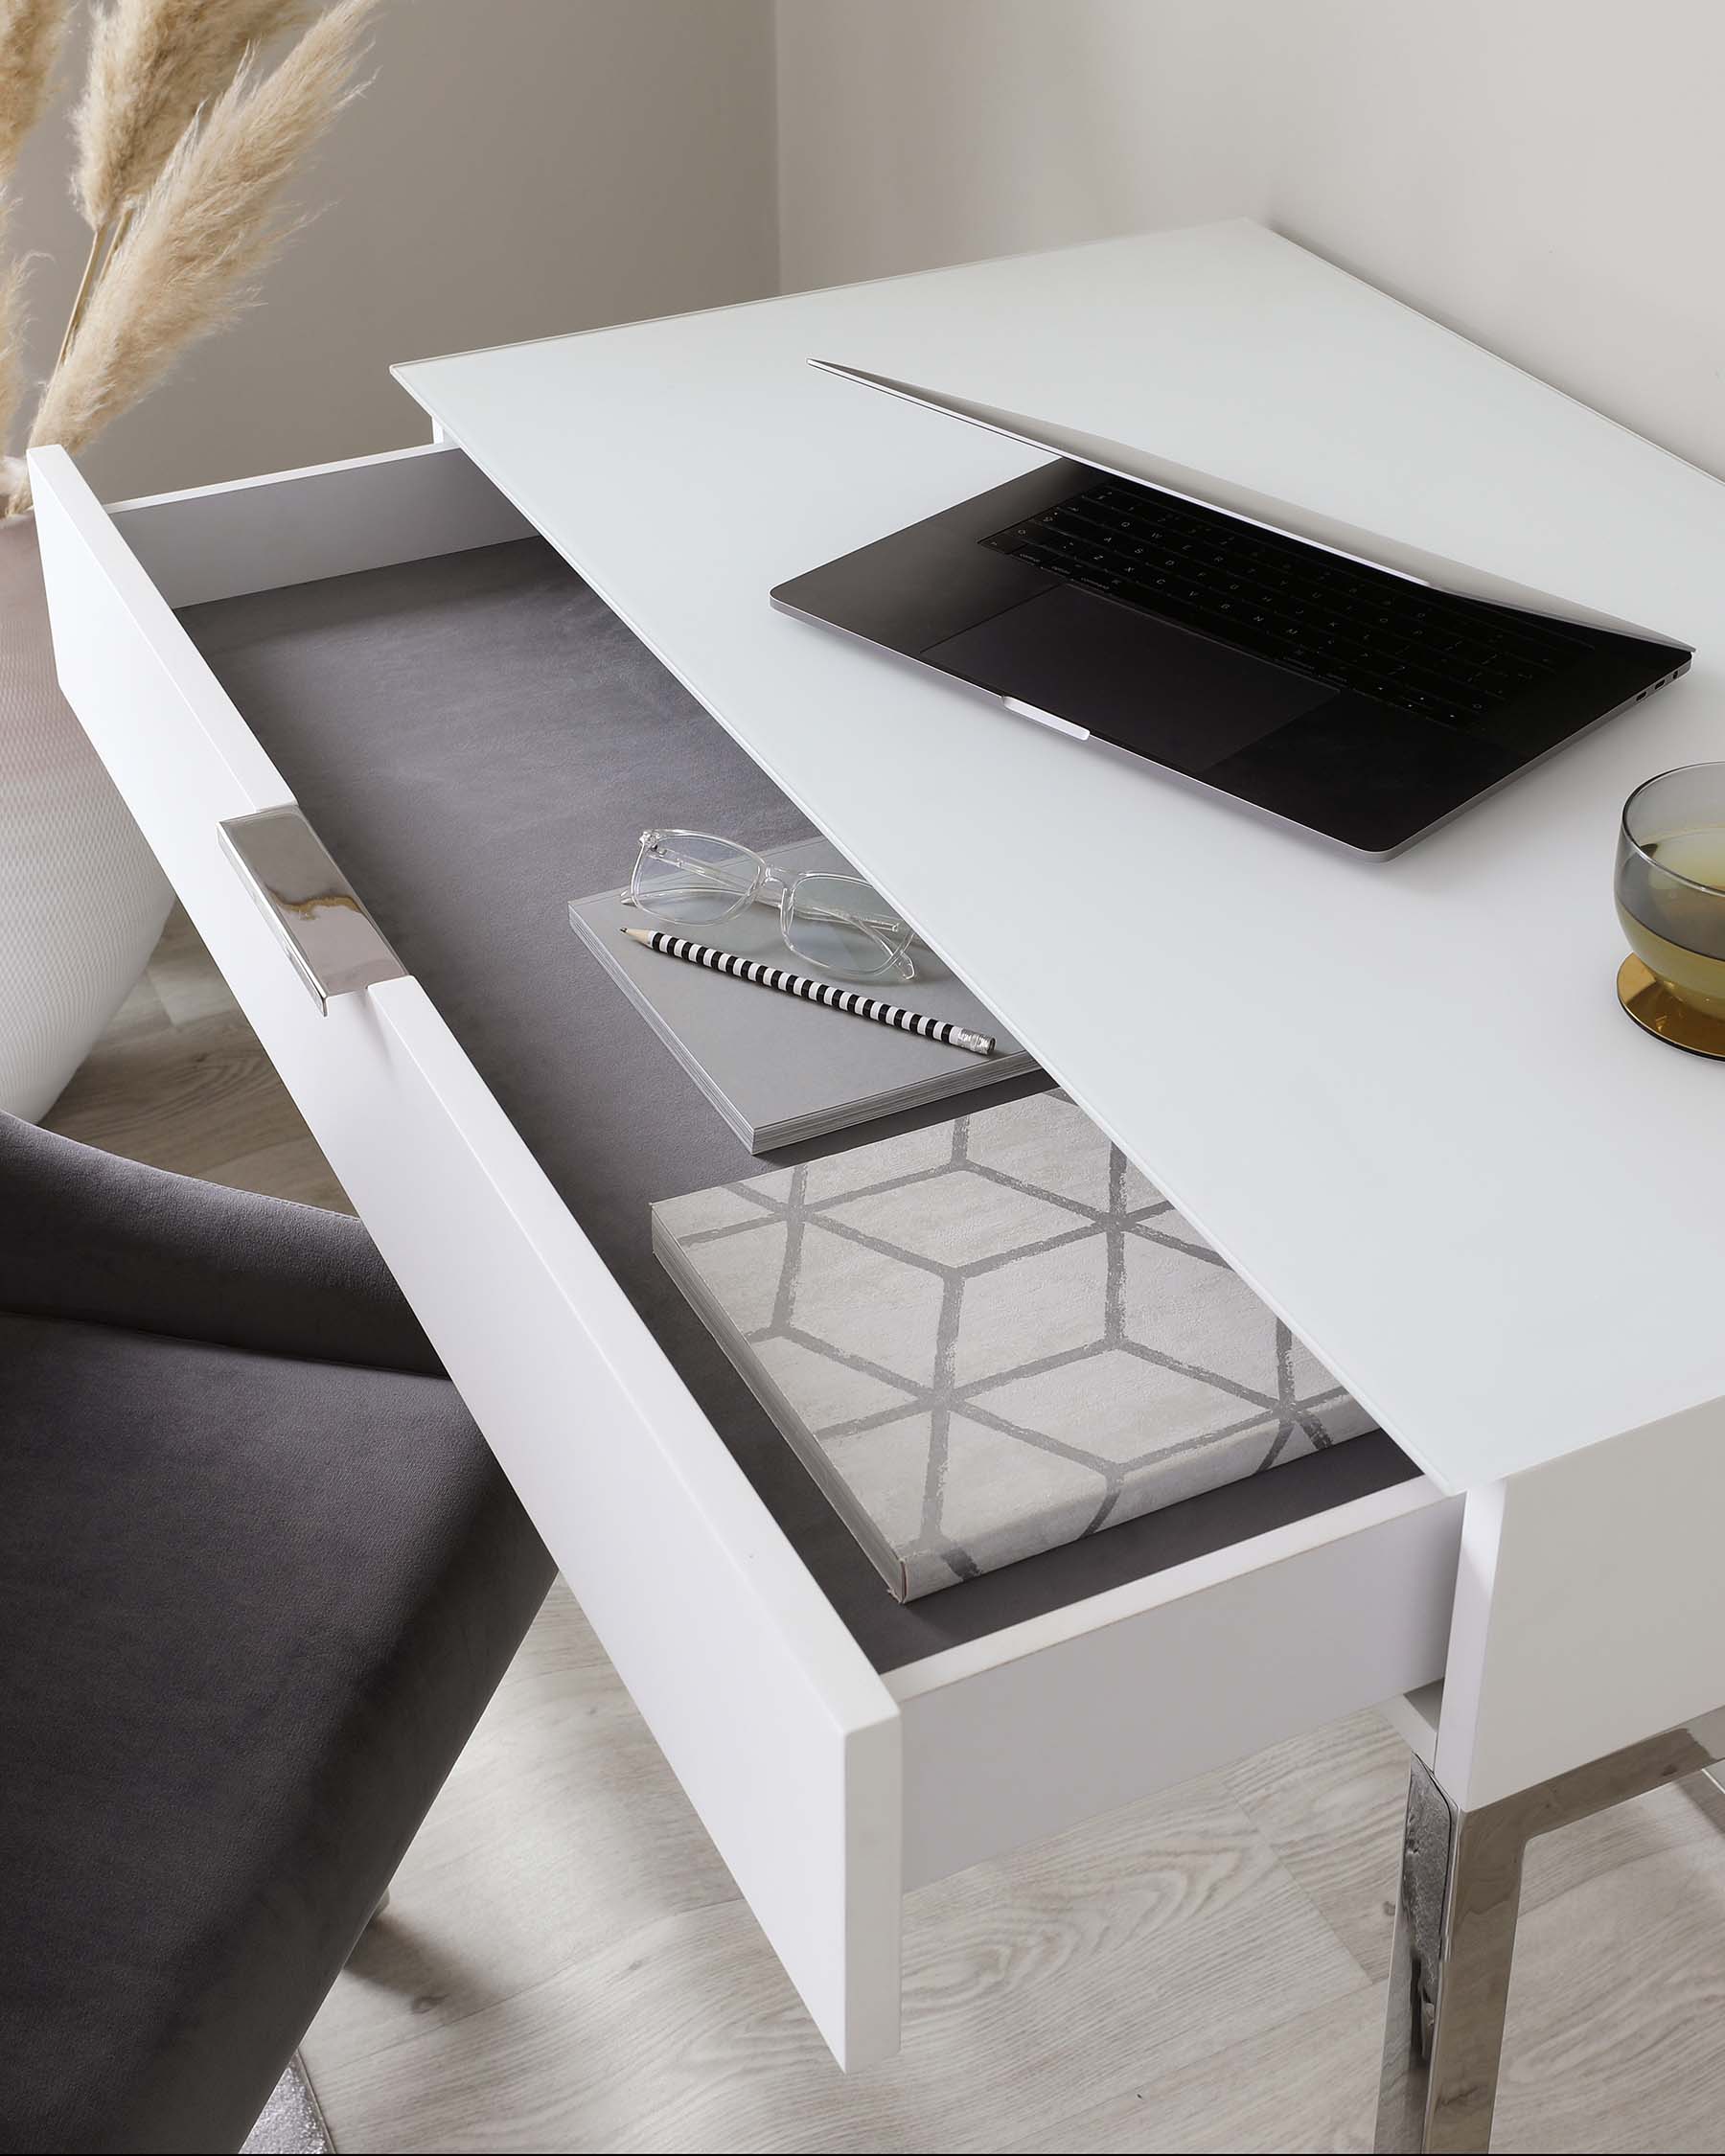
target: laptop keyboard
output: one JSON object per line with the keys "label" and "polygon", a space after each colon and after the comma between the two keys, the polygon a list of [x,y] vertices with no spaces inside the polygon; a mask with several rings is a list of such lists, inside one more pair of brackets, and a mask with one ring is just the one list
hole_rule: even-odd
{"label": "laptop keyboard", "polygon": [[1132,483],[1112,479],[982,540],[1085,587],[1355,692],[1464,728],[1573,665],[1593,648],[1585,637],[1500,618],[1478,607]]}

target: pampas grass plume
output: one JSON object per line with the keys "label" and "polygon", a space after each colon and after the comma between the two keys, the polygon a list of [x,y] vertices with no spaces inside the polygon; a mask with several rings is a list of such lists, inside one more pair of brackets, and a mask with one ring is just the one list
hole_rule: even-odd
{"label": "pampas grass plume", "polygon": [[[21,348],[23,262],[15,261],[0,272],[0,451],[4,450],[23,394],[23,373]],[[6,499],[18,480],[19,472],[6,469],[12,463],[0,454],[0,515],[4,514]],[[4,259],[12,206],[0,190],[0,259]]]}
{"label": "pampas grass plume", "polygon": [[0,185],[13,171],[22,142],[43,112],[66,24],[66,0],[0,0]]}
{"label": "pampas grass plume", "polygon": [[153,185],[196,112],[227,87],[247,52],[305,19],[305,0],[116,0],[94,19],[85,91],[73,120],[79,153],[73,190],[81,215],[94,233],[108,224]]}
{"label": "pampas grass plume", "polygon": [[292,169],[363,86],[355,83],[362,29],[377,0],[342,0],[312,23],[269,76],[261,77],[250,59],[183,138],[135,212],[104,270],[67,356],[51,378],[30,433],[32,446],[57,442],[76,452],[105,424],[150,390],[191,341],[223,325],[255,297],[255,280],[294,225],[275,222],[269,214]]}

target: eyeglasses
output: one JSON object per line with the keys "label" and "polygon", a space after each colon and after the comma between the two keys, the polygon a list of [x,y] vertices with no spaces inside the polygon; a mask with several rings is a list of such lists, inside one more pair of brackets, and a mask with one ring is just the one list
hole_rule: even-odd
{"label": "eyeglasses", "polygon": [[710,927],[736,916],[751,904],[777,905],[781,937],[794,953],[820,971],[862,979],[889,975],[905,982],[915,976],[909,951],[914,932],[872,887],[857,877],[809,870],[785,879],[754,851],[719,837],[677,829],[644,831],[625,900],[651,916],[683,925]]}

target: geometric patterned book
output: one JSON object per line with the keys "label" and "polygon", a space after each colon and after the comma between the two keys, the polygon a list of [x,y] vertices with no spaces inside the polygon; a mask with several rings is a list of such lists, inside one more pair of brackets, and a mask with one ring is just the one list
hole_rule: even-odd
{"label": "geometric patterned book", "polygon": [[799,1166],[655,1204],[655,1250],[901,1599],[911,1599],[1369,1431],[1371,1420],[1193,1228],[1062,1093],[1048,1092]]}

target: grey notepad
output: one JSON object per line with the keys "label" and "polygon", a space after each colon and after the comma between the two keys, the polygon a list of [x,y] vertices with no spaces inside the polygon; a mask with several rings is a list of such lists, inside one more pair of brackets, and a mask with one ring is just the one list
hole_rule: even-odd
{"label": "grey notepad", "polygon": [[[891,985],[890,1000],[996,1038],[996,1053],[988,1058],[731,978],[654,952],[623,935],[625,927],[656,926],[613,890],[570,903],[570,922],[638,1012],[751,1152],[758,1154],[912,1109],[1033,1070],[1035,1061],[925,945],[914,945],[915,979]],[[780,939],[776,907],[754,905],[730,921],[688,932],[710,945],[805,972]],[[769,852],[763,857],[787,877],[805,869],[855,873],[829,842],[816,838]]]}
{"label": "grey notepad", "polygon": [[655,1250],[901,1599],[910,1599],[1368,1432],[1370,1419],[1191,1227],[1062,1093],[1044,1093],[824,1159],[664,1202],[652,1208]]}

